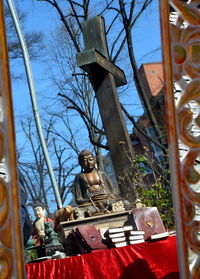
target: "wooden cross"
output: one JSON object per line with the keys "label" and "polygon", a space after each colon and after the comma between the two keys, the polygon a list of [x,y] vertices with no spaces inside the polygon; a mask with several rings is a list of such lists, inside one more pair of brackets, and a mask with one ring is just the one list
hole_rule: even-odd
{"label": "wooden cross", "polygon": [[[82,30],[85,48],[83,52],[77,54],[77,65],[89,74],[89,78],[94,89],[96,96],[102,121],[104,127],[115,173],[117,178],[122,175],[123,171],[128,168],[130,168],[130,162],[134,157],[131,141],[125,123],[122,113],[117,93],[116,86],[125,85],[127,82],[123,71],[111,62],[109,60],[107,44],[105,33],[104,17],[97,16],[82,23]],[[124,196],[124,189],[120,187],[121,194]]]}

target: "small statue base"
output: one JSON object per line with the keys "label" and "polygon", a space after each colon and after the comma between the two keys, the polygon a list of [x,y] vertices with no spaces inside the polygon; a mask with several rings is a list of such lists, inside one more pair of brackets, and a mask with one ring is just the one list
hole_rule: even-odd
{"label": "small statue base", "polygon": [[98,211],[91,214],[91,212],[90,211],[86,211],[84,214],[84,218],[92,217],[95,216],[99,216],[107,214],[110,214],[112,212],[108,210],[106,210],[102,212],[98,212]]}
{"label": "small statue base", "polygon": [[45,247],[43,246],[37,246],[36,248],[37,258],[45,257],[46,256]]}
{"label": "small statue base", "polygon": [[106,215],[104,214],[110,214],[120,212],[125,212],[125,209],[122,200],[113,200],[108,202],[107,200],[103,200],[103,201],[97,203],[97,201],[95,204],[89,203],[82,205],[79,206],[74,208],[74,213],[76,218],[74,219],[79,220],[80,220],[88,217]]}
{"label": "small statue base", "polygon": [[45,252],[46,256],[53,256],[56,252],[57,251],[61,252],[65,252],[65,251],[62,245],[46,245],[45,248]]}

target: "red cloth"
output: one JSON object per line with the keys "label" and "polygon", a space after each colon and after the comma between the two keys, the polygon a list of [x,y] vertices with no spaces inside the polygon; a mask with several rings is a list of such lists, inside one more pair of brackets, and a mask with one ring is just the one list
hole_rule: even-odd
{"label": "red cloth", "polygon": [[179,279],[176,245],[176,238],[173,236],[165,240],[158,241],[153,243],[144,243],[131,245],[124,247],[107,250],[102,250],[94,253],[57,260],[44,261],[39,263],[29,264],[26,265],[27,279],[54,279],[52,278],[61,279],[132,279],[130,278],[139,279]]}

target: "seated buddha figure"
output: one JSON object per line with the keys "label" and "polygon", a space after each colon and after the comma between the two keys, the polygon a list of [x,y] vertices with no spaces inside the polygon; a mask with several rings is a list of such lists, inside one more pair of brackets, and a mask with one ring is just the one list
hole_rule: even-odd
{"label": "seated buddha figure", "polygon": [[79,164],[81,167],[81,171],[75,178],[74,183],[74,187],[75,199],[77,204],[79,208],[84,208],[85,212],[85,216],[89,216],[101,214],[108,213],[110,212],[112,203],[118,199],[114,197],[115,188],[113,184],[103,172],[98,170],[95,166],[95,158],[91,152],[87,150],[82,150],[78,157]]}

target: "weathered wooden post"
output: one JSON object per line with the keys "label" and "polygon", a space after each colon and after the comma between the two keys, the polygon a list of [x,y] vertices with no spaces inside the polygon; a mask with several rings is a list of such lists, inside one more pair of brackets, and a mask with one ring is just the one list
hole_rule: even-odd
{"label": "weathered wooden post", "polygon": [[[117,95],[116,86],[126,85],[126,79],[123,71],[111,62],[110,62],[109,58],[106,38],[105,33],[105,29],[104,18],[97,16],[82,23],[82,29],[85,48],[83,52],[77,54],[77,65],[89,74],[89,78],[94,89],[96,96],[102,121],[106,135],[116,176],[117,178],[122,174],[124,170],[130,167],[130,162],[134,157],[133,149],[121,110],[119,100]],[[124,191],[123,187],[120,187],[121,194],[124,196]]]}

